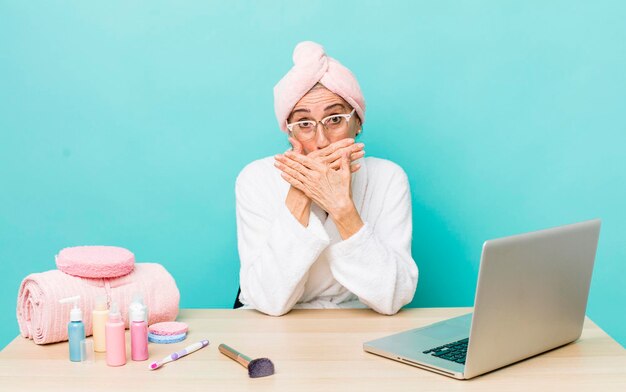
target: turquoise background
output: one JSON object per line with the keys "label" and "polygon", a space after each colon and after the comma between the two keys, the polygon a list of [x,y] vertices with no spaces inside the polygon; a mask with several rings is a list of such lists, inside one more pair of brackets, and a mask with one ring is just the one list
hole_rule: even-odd
{"label": "turquoise background", "polygon": [[589,316],[623,345],[626,341],[625,316],[626,153],[626,2],[620,1],[387,1],[259,2],[0,1],[0,232],[1,298],[0,348],[19,333],[14,314],[19,283],[27,274],[55,268],[54,256],[62,247],[89,244],[119,245],[131,249],[140,261],[160,262],[174,275],[182,294],[181,307],[231,308],[238,285],[234,188],[235,176],[250,161],[286,150],[287,144],[274,119],[272,87],[291,66],[291,53],[297,41],[316,40],[357,74],[369,106],[362,139],[368,155],[390,158],[406,169],[411,183],[414,219],[413,255],[420,268],[420,279],[413,306],[472,306],[481,247],[484,240],[597,217],[604,219],[588,309]]}

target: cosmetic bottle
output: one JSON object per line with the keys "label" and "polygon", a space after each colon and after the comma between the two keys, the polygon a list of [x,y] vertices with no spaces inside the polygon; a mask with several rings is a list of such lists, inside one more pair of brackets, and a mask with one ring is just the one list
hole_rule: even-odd
{"label": "cosmetic bottle", "polygon": [[120,313],[117,303],[113,302],[110,309],[108,319],[105,326],[106,363],[110,366],[121,366],[126,364],[126,349],[125,326]]}
{"label": "cosmetic bottle", "polygon": [[80,300],[80,296],[75,296],[62,299],[58,302],[65,304],[70,302],[74,305],[70,312],[70,321],[68,324],[69,356],[71,361],[76,362],[80,362],[82,357],[81,352],[81,343],[85,338],[85,332],[84,325],[82,321],[82,312],[78,305],[78,301]]}
{"label": "cosmetic bottle", "polygon": [[94,351],[99,352],[106,352],[106,347],[105,328],[108,316],[107,301],[107,296],[98,296],[95,300],[95,306],[92,312],[92,330]]}
{"label": "cosmetic bottle", "polygon": [[143,361],[148,359],[148,325],[144,319],[145,315],[144,311],[133,311],[133,319],[131,319],[130,333],[131,335],[131,357],[133,361]]}

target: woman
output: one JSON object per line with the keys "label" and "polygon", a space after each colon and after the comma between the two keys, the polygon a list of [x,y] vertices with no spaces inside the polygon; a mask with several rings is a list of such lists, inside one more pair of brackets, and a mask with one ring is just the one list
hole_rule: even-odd
{"label": "woman", "polygon": [[358,83],[350,71],[335,60],[327,56],[321,46],[312,42],[302,42],[296,46],[293,56],[294,66],[274,88],[275,110],[280,128],[288,134],[293,149],[284,154],[255,161],[246,166],[237,178],[236,190],[238,246],[241,263],[240,277],[241,291],[239,299],[245,308],[253,308],[270,315],[280,316],[295,308],[332,308],[368,306],[379,313],[391,315],[412,300],[416,288],[418,271],[411,254],[412,223],[409,185],[406,174],[398,165],[386,160],[364,156],[363,144],[353,142],[365,119],[365,103]]}

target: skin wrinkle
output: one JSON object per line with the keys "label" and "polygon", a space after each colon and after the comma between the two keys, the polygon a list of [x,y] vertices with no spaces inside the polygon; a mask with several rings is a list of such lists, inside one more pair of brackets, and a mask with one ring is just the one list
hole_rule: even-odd
{"label": "skin wrinkle", "polygon": [[[346,106],[341,103],[336,103],[328,106],[324,109],[324,111],[328,111],[331,109],[338,107],[342,108],[345,112]],[[295,113],[301,112],[306,113],[310,113],[310,110],[307,108],[299,108],[293,110],[290,116],[294,116]],[[310,118],[306,116],[301,118],[300,117],[296,117],[291,121],[295,122],[300,121],[304,119],[310,119]],[[338,114],[345,114],[347,113],[340,112],[334,113],[330,112],[329,115]]]}

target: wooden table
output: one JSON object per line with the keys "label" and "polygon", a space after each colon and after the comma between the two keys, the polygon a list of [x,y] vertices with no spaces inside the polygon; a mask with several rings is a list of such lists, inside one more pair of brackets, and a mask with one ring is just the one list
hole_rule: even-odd
{"label": "wooden table", "polygon": [[[586,320],[582,337],[579,341],[536,357],[468,381],[456,380],[363,352],[362,342],[469,312],[471,308],[425,308],[403,310],[395,316],[384,316],[366,309],[324,310],[295,310],[282,317],[267,316],[252,310],[182,310],[178,319],[189,324],[189,335],[186,341],[170,345],[149,344],[150,361],[128,362],[125,366],[116,368],[106,366],[104,354],[97,354],[94,363],[74,363],[69,361],[67,343],[39,346],[19,336],[0,353],[0,390],[31,391],[51,390],[110,391],[198,390],[207,391],[269,390],[276,391],[403,391],[492,391],[519,390],[535,392],[555,390],[565,391],[582,390],[600,392],[615,390],[626,391],[626,351],[590,320]],[[252,357],[269,357],[275,364],[277,373],[271,377],[250,379],[245,369],[217,351],[219,343],[226,343]],[[150,363],[203,338],[211,340],[208,347],[154,371],[147,370]]]}

